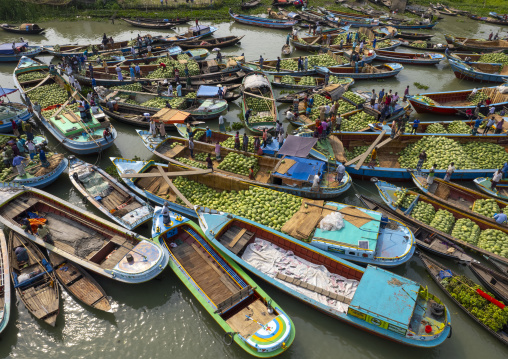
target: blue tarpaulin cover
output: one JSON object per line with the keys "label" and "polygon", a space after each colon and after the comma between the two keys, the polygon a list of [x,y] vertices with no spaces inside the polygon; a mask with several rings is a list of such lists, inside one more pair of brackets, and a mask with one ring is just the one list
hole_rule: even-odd
{"label": "blue tarpaulin cover", "polygon": [[323,161],[316,160],[312,159],[308,159],[296,157],[286,156],[285,159],[289,159],[297,162],[287,170],[285,174],[282,174],[278,172],[274,173],[278,177],[285,178],[302,181],[312,181],[314,175],[319,172],[323,173],[325,164]]}
{"label": "blue tarpaulin cover", "polygon": [[199,97],[214,97],[218,96],[218,93],[219,87],[215,86],[211,86],[201,85],[198,90],[196,96]]}
{"label": "blue tarpaulin cover", "polygon": [[2,97],[8,95],[17,91],[17,89],[5,88],[0,88],[0,97]]}
{"label": "blue tarpaulin cover", "polygon": [[[0,54],[3,55],[9,55],[14,54],[14,51],[12,47],[14,45],[11,43],[5,43],[0,45]],[[17,43],[15,44],[16,48],[19,48],[24,46],[28,46],[28,43],[24,42],[22,43]]]}

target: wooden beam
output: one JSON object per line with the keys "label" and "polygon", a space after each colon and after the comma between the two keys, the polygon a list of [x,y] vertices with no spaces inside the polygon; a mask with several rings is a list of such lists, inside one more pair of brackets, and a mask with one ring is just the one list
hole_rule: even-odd
{"label": "wooden beam", "polygon": [[162,166],[158,165],[157,168],[159,172],[163,178],[174,192],[189,208],[193,209],[194,207],[187,199],[178,189],[172,182],[167,175]]}
{"label": "wooden beam", "polygon": [[[373,143],[372,143],[364,154],[362,154],[362,156],[355,167],[355,170],[358,170],[363,164],[368,156],[381,140],[385,134],[387,130],[383,130]],[[385,144],[384,142],[383,145]]]}
{"label": "wooden beam", "polygon": [[[347,161],[345,164],[345,166],[349,166],[349,165],[353,164],[361,158],[365,153],[356,157],[351,160]],[[380,136],[385,135],[383,134],[387,131],[382,131],[380,135]],[[369,153],[373,150],[367,150],[366,153]],[[378,137],[375,142],[375,144],[378,139],[380,138]]]}
{"label": "wooden beam", "polygon": [[51,76],[49,73],[45,78],[34,87],[24,91],[25,94],[37,88],[43,84],[49,79],[51,78]]}
{"label": "wooden beam", "polygon": [[[182,172],[164,172],[167,177],[187,176],[190,175],[200,175],[210,173],[213,171],[211,169],[207,169],[205,170],[181,171]],[[138,173],[136,174],[122,174],[121,177],[124,178],[144,178],[159,177],[162,175],[158,173]]]}

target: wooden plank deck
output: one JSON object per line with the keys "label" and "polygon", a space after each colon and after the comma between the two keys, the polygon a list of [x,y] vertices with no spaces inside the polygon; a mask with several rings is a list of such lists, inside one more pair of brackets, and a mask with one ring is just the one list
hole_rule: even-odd
{"label": "wooden plank deck", "polygon": [[[226,231],[219,239],[220,243],[230,248],[233,253],[238,254],[247,244],[251,240],[254,235],[254,233],[247,231],[236,226],[233,226]],[[241,238],[236,238],[239,234]]]}
{"label": "wooden plank deck", "polygon": [[[259,298],[251,304],[241,310],[236,314],[227,320],[226,321],[231,327],[233,331],[238,332],[245,338],[247,338],[252,335],[261,328],[261,325],[265,325],[276,317],[275,313],[269,314],[263,302]],[[255,320],[255,321],[247,319],[247,316]]]}

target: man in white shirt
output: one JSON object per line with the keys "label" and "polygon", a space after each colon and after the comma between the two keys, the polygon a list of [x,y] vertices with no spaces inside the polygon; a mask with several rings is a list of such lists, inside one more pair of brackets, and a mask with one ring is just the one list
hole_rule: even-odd
{"label": "man in white shirt", "polygon": [[499,168],[494,174],[492,179],[491,182],[491,190],[496,191],[496,187],[498,183],[499,183],[503,176],[503,174],[501,170]]}
{"label": "man in white shirt", "polygon": [[318,192],[319,191],[319,187],[320,177],[321,173],[319,172],[314,176],[313,180],[313,184],[312,185],[311,190],[314,191]]}
{"label": "man in white shirt", "polygon": [[444,178],[444,181],[449,181],[456,168],[455,169],[454,162],[451,162],[448,168]]}
{"label": "man in white shirt", "polygon": [[344,176],[346,171],[345,167],[342,162],[339,162],[339,163],[336,169],[337,174],[336,177],[337,182],[341,182]]}
{"label": "man in white shirt", "polygon": [[286,118],[289,122],[290,121],[294,120],[295,116],[292,112],[288,110],[286,114]]}

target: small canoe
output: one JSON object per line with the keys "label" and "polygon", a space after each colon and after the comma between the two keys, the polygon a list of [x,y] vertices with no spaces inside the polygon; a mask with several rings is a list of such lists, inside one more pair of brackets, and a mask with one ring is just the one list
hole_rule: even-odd
{"label": "small canoe", "polygon": [[291,49],[290,45],[286,44],[284,44],[281,51],[283,55],[289,55],[291,53]]}
{"label": "small canoe", "polygon": [[502,211],[508,204],[508,202],[500,200],[494,199],[490,196],[478,192],[473,189],[451,182],[439,178],[435,178],[433,183],[430,185],[427,184],[427,176],[418,175],[413,171],[411,171],[413,181],[418,188],[426,195],[446,205],[460,210],[489,222],[496,223],[495,219],[491,217],[488,217],[478,212],[478,204],[474,203],[478,200],[489,200],[495,202]]}
{"label": "small canoe", "polygon": [[1,24],[0,27],[1,28],[5,31],[18,34],[27,35],[40,34],[46,30],[46,29],[39,27],[39,25],[31,23],[27,23],[29,24],[21,24],[20,26],[8,24]]}
{"label": "small canoe", "polygon": [[487,289],[491,292],[500,300],[508,304],[508,275],[503,274],[492,269],[486,267],[478,263],[470,263],[469,268],[473,273]]}
{"label": "small canoe", "polygon": [[4,331],[8,324],[10,318],[11,306],[11,283],[10,278],[11,272],[9,258],[10,258],[7,243],[3,230],[0,234],[0,334]]}
{"label": "small canoe", "polygon": [[497,25],[502,26],[508,26],[508,22],[507,20],[503,20],[498,18],[488,17],[479,16],[479,15],[470,14],[469,17],[471,19]]}
{"label": "small canoe", "polygon": [[404,68],[401,64],[395,63],[389,63],[385,64],[372,66],[368,64],[356,67],[340,67],[334,68],[328,67],[317,67],[316,71],[318,75],[325,76],[329,73],[329,76],[344,77],[349,77],[355,80],[383,79],[397,76]]}
{"label": "small canoe", "polygon": [[[144,113],[149,113],[151,117],[159,113],[163,109],[145,108],[130,106],[123,106],[120,108],[111,110],[104,108],[104,113],[114,120],[141,128],[149,128],[150,124],[145,119]],[[173,111],[161,112],[164,116],[163,122],[164,121],[166,130],[172,129],[176,123],[186,123],[188,122],[193,123],[190,113],[178,110]],[[196,123],[202,123],[201,121]]]}
{"label": "small canoe", "polygon": [[266,18],[261,17],[236,14],[229,8],[229,14],[236,22],[248,25],[270,28],[279,29],[289,29],[296,25],[298,21],[290,20],[282,20]]}
{"label": "small canoe", "polygon": [[[278,121],[278,112],[269,78],[264,73],[258,72],[253,72],[246,75],[242,81],[242,119],[249,130],[257,134],[262,134],[265,129],[270,132],[274,130],[276,121]],[[250,117],[246,118],[246,113],[250,108]],[[262,105],[253,108],[258,102]]]}
{"label": "small canoe", "polygon": [[[422,316],[427,317],[424,310],[429,304],[430,300],[443,304],[440,299],[431,294],[427,297],[421,295],[424,288],[418,283],[374,266],[362,268],[283,233],[272,229],[243,217],[198,207],[199,223],[203,231],[212,243],[239,264],[283,292],[324,313],[347,324],[401,344],[420,347],[433,347],[443,343],[450,334],[450,315],[447,308],[439,317],[433,317],[432,321],[438,321],[431,334],[425,333],[425,324],[421,324]],[[286,254],[300,268],[299,281],[295,281],[294,274],[286,265],[278,262],[287,260]],[[354,290],[347,293],[342,292],[341,287],[327,282],[332,279],[337,279]],[[317,286],[314,277],[316,269],[325,278],[330,278]],[[384,329],[388,325],[387,321],[397,320],[397,330]],[[240,232],[244,234],[233,246],[231,240]],[[404,317],[404,324],[394,317],[395,312],[397,318]],[[376,324],[371,324],[371,318],[375,318]],[[321,292],[321,296],[314,296],[316,292]]]}
{"label": "small canoe", "polygon": [[392,62],[398,63],[416,65],[435,65],[440,63],[446,56],[440,54],[434,53],[407,53],[390,51],[376,50],[376,56],[375,60],[385,62]]}
{"label": "small canoe", "polygon": [[249,0],[251,1],[242,2],[241,4],[241,8],[245,10],[245,9],[249,9],[255,7],[261,3],[261,0]]}
{"label": "small canoe", "polygon": [[153,210],[149,204],[123,186],[120,182],[98,167],[80,160],[73,156],[69,157],[69,178],[76,189],[91,203],[105,215],[127,229],[132,230],[137,227],[152,219]]}
{"label": "small canoe", "polygon": [[29,46],[27,42],[22,42],[20,43],[14,43],[15,49],[14,51],[13,47],[13,43],[8,43],[0,44],[0,62],[17,62],[24,58],[32,58],[40,54],[44,50],[42,46]]}
{"label": "small canoe", "polygon": [[[168,263],[168,258],[160,246],[139,235],[100,217],[94,215],[57,197],[38,189],[21,187],[6,183],[0,183],[1,189],[0,221],[17,236],[21,236],[24,241],[31,242],[52,251],[85,269],[101,275],[107,278],[126,283],[140,283],[148,281],[159,275]],[[38,225],[43,223],[49,232],[50,240],[45,242],[37,233]],[[20,221],[28,216],[30,218],[31,226],[36,234],[25,231],[21,228]]]}
{"label": "small canoe", "polygon": [[97,281],[81,267],[69,261],[63,257],[53,252],[48,251],[48,257],[56,277],[64,288],[80,302],[95,309],[107,312],[113,312],[110,299]]}
{"label": "small canoe", "polygon": [[168,30],[176,28],[175,24],[168,22],[167,23],[163,22],[146,22],[142,20],[133,19],[125,18],[122,17],[121,19],[131,25],[135,26],[135,27],[152,29],[159,30],[163,30],[168,29]]}
{"label": "small canoe", "polygon": [[190,17],[182,18],[168,18],[162,19],[148,18],[136,17],[135,20],[141,21],[147,23],[171,23],[177,25],[182,25],[187,23],[190,21]]}
{"label": "small canoe", "polygon": [[410,32],[398,32],[398,34],[397,36],[403,39],[412,40],[426,40],[430,39],[436,35],[431,34],[427,34]]}
{"label": "small canoe", "polygon": [[[397,197],[395,193],[403,188],[383,181],[377,181],[376,186],[383,201],[391,208],[396,211],[399,210],[407,216],[407,221],[415,223],[420,226],[439,234],[445,237],[456,244],[473,251],[495,258],[504,263],[508,264],[508,258],[502,256],[480,247],[476,245],[478,238],[467,241],[458,238],[453,235],[453,229],[457,220],[465,218],[471,221],[480,228],[476,235],[480,235],[480,231],[488,229],[493,229],[508,234],[508,227],[487,221],[473,213],[464,211],[456,208],[450,207],[427,196],[407,189],[407,195],[415,196],[413,201],[406,208],[401,205],[396,205]],[[449,233],[433,227],[426,223],[417,219],[413,215],[413,210],[418,203],[423,203],[432,206],[436,212],[441,209],[450,212],[453,217],[453,227],[449,229]],[[461,234],[462,230],[455,232]]]}
{"label": "small canoe", "polygon": [[452,35],[445,34],[445,39],[448,44],[452,44],[456,48],[470,51],[479,52],[486,52],[500,50],[508,50],[508,41],[504,40],[492,40],[474,39],[461,37],[457,37]]}
{"label": "small canoe", "polygon": [[158,41],[164,44],[177,44],[191,40],[195,40],[206,37],[210,36],[219,29],[215,27],[206,25],[196,25],[198,26],[193,26],[188,29],[188,31],[181,34],[172,36],[164,37],[159,38]]}
{"label": "small canoe", "polygon": [[420,249],[446,259],[455,260],[461,263],[469,263],[475,261],[472,257],[465,253],[463,249],[439,234],[424,227],[418,226],[414,223],[410,223],[406,220],[406,216],[401,214],[387,206],[386,204],[378,202],[371,198],[357,194],[357,196],[365,207],[375,211],[377,211],[406,225],[412,232],[414,236],[416,245]]}
{"label": "small canoe", "polygon": [[426,24],[422,22],[419,22],[419,24],[413,24],[406,22],[401,22],[389,21],[385,23],[382,24],[385,25],[391,26],[399,30],[406,30],[427,29],[431,29],[436,26],[439,22],[435,22]]}
{"label": "small canoe", "polygon": [[[423,262],[424,266],[434,281],[452,301],[472,319],[507,346],[508,344],[508,334],[501,330],[496,332],[482,322],[469,310],[462,305],[445,287],[442,283],[442,273],[447,271],[447,274],[451,273],[451,278],[458,276],[446,266],[420,253],[420,258]],[[475,289],[471,289],[471,295],[480,297],[480,295]],[[470,287],[476,285],[467,277],[469,283],[466,284]]]}
{"label": "small canoe", "polygon": [[[8,250],[11,269],[11,276],[16,293],[23,303],[28,311],[37,318],[54,327],[59,313],[59,304],[60,294],[59,289],[53,268],[36,245],[26,238],[15,232],[11,231],[9,235]],[[18,261],[15,251],[18,248],[25,250],[27,259],[21,258],[22,262]]]}
{"label": "small canoe", "polygon": [[505,83],[508,79],[508,68],[501,64],[473,63],[467,63],[462,61],[449,58],[448,61],[455,75],[459,79],[466,79],[474,82],[487,83]]}
{"label": "small canoe", "polygon": [[274,357],[280,355],[292,345],[295,337],[295,327],[289,316],[248,276],[242,268],[221,251],[215,248],[197,224],[182,216],[174,213],[170,214],[170,224],[164,225],[161,207],[155,207],[151,236],[167,251],[170,258],[169,266],[178,277],[209,314],[225,331],[225,337],[231,336],[230,345],[233,341],[249,354],[255,357],[262,358]]}
{"label": "small canoe", "polygon": [[238,44],[245,35],[240,36],[230,36],[208,39],[210,40],[195,40],[187,42],[182,42],[178,44],[182,49],[191,49],[202,48],[209,49],[222,48],[232,46]]}

